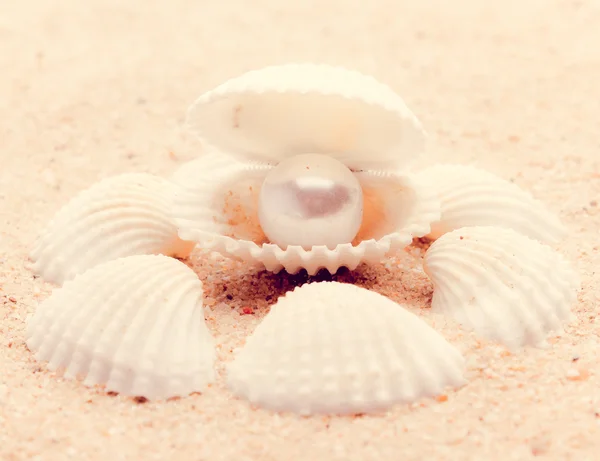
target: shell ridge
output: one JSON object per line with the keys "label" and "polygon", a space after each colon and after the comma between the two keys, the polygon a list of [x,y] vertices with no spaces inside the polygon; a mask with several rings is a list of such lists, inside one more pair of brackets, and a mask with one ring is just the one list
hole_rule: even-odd
{"label": "shell ridge", "polygon": [[[145,360],[141,370],[148,371],[145,366],[148,360],[153,360],[157,351],[156,337],[166,329],[170,328],[176,319],[177,309],[169,299],[183,299],[186,293],[193,291],[199,291],[197,286],[188,286],[185,282],[189,277],[189,273],[180,273],[170,278],[168,282],[160,286],[158,291],[154,292],[153,300],[139,305],[134,315],[130,320],[128,329],[122,336],[120,347],[115,351],[114,362],[118,363],[119,354],[123,354],[123,348],[131,347],[140,333],[145,330],[144,341],[138,344],[138,351]],[[154,317],[147,316],[150,311],[156,312],[158,316]],[[136,300],[133,296],[130,302],[132,305]],[[149,280],[147,284],[152,285],[154,280]],[[164,274],[160,273],[157,278],[161,278]],[[140,291],[146,288],[141,286]],[[162,298],[162,302],[157,301]],[[154,365],[149,365],[150,369]]]}
{"label": "shell ridge", "polygon": [[[88,374],[93,361],[89,359],[94,353],[94,343],[101,340],[101,333],[104,329],[111,316],[111,309],[119,298],[129,291],[128,284],[123,284],[105,298],[103,304],[100,304],[102,297],[105,293],[101,290],[97,290],[89,301],[89,305],[93,305],[92,300],[96,303],[102,306],[94,311],[91,317],[86,309],[81,309],[77,319],[72,320],[71,326],[78,334],[72,338],[72,346],[69,354],[64,357],[64,362],[67,363],[71,362],[69,367],[67,368],[66,373],[75,377],[79,374]],[[137,285],[147,277],[145,273],[134,274],[128,283],[133,286]],[[109,274],[105,279],[97,279],[97,286],[101,286],[114,280],[113,274]],[[79,319],[87,323],[80,324],[77,332],[75,322]],[[70,341],[66,333],[61,340],[64,342]],[[98,329],[98,324],[102,325],[102,329]],[[81,296],[85,296],[82,289]]]}
{"label": "shell ridge", "polygon": [[[196,297],[201,296],[198,286],[188,286],[184,283],[190,275],[186,272],[171,278],[170,282],[160,287],[160,291],[155,293],[154,302],[141,304],[130,323],[128,330],[123,336],[121,342],[114,352],[111,360],[114,364],[107,381],[107,388],[121,386],[122,381],[127,381],[126,389],[128,393],[144,395],[151,395],[152,389],[152,376],[156,382],[158,380],[152,371],[159,365],[169,369],[171,373],[168,379],[172,380],[178,372],[172,368],[179,368],[172,362],[160,360],[160,351],[158,341],[175,329],[177,321],[182,313],[174,303],[167,301],[158,306],[157,300],[168,298],[183,299],[185,294],[196,290]],[[127,352],[136,346],[140,367],[136,376],[128,377],[127,366]],[[155,318],[149,315],[149,311],[154,311],[158,314]],[[144,341],[135,341],[140,336],[144,337]],[[172,294],[166,295],[171,289],[176,289]],[[174,335],[177,339],[184,335]],[[164,351],[168,350],[170,346],[166,345]],[[164,381],[161,386],[168,387]],[[141,332],[148,332],[142,336]]]}
{"label": "shell ridge", "polygon": [[[74,302],[68,302],[68,298],[74,298],[83,304],[86,300],[86,290],[78,291],[74,280],[63,286],[61,290],[56,290],[57,296],[52,295],[45,303],[47,311],[55,311],[60,308],[59,315],[52,320],[52,324],[48,326],[45,336],[47,340],[42,343],[38,352],[40,359],[48,360],[48,369],[56,370],[70,360],[81,349],[85,348],[81,340],[97,318],[103,314],[101,310],[95,311],[92,316],[85,315],[85,309],[80,309],[73,314],[75,307],[69,308],[69,305],[74,306]],[[77,279],[77,284],[88,285],[94,283],[89,274],[84,273]],[[100,274],[98,281],[103,283],[112,281],[112,274]],[[104,294],[100,290],[92,295],[92,300],[98,300]],[[71,319],[71,326],[65,326],[64,319]],[[60,305],[66,305],[66,308],[61,308]],[[82,324],[76,322],[87,322]]]}
{"label": "shell ridge", "polygon": [[[105,178],[82,191],[63,206],[38,237],[30,254],[33,270],[48,281],[61,284],[90,268],[89,250],[104,241],[105,237],[92,240],[89,234],[104,236],[103,230],[119,226],[118,222],[123,221],[125,216],[142,220],[136,225],[145,227],[147,232],[165,240],[163,243],[171,243],[177,235],[175,225],[168,220],[165,192],[169,189],[167,181],[160,177],[144,173],[129,173]],[[123,247],[117,256],[130,256],[129,250]],[[96,252],[101,258],[93,264],[105,262],[106,255]],[[178,249],[185,253],[183,241]],[[115,214],[114,209],[122,210]]]}
{"label": "shell ridge", "polygon": [[[472,295],[473,289],[469,290],[461,281],[458,277],[454,277],[454,284],[449,281],[452,277],[439,277],[434,284],[434,295],[432,301],[432,310],[451,317],[468,328],[475,329],[477,313],[472,309],[464,308],[460,310],[455,307],[463,307],[465,300],[471,300],[475,298]],[[475,289],[480,286],[481,280],[476,286],[475,284]]]}
{"label": "shell ridge", "polygon": [[[179,327],[172,326],[170,330],[181,329],[182,334],[175,336],[175,341],[171,342],[163,355],[163,359],[167,361],[171,364],[173,377],[176,378],[180,375],[190,374],[191,370],[201,371],[207,367],[203,355],[210,349],[212,357],[213,346],[212,336],[205,324],[203,307],[201,302],[193,309],[188,311],[172,319],[178,321],[173,323],[178,323]],[[187,349],[196,351],[196,354],[188,361],[184,362],[179,359],[179,351]],[[188,297],[192,296],[196,298],[201,299],[198,295],[193,293],[198,288],[194,288],[187,291],[184,295]],[[211,347],[209,348],[205,347],[207,342]],[[155,348],[161,345],[156,343]]]}
{"label": "shell ridge", "polygon": [[[381,295],[356,286],[332,282],[304,284],[279,299],[253,333],[228,367],[227,382],[236,395],[246,398],[258,405],[278,411],[295,411],[303,414],[369,412],[384,409],[391,404],[408,401],[433,393],[447,386],[455,386],[464,384],[463,370],[458,378],[453,372],[464,367],[462,355],[433,329],[419,318]],[[424,342],[434,337],[432,348],[439,347],[449,353],[438,352],[454,365],[450,364],[432,375],[433,367],[423,372],[423,360],[431,366],[430,358],[418,350],[411,342],[416,338]],[[275,367],[274,376],[278,381],[267,388],[264,381],[268,367]],[[407,381],[407,377],[417,384],[417,389],[396,385]],[[404,325],[403,334],[399,337],[392,325]],[[392,345],[393,351],[391,356],[385,354],[387,345]],[[428,383],[420,383],[414,377],[427,377]],[[311,349],[317,356],[311,355]]]}
{"label": "shell ridge", "polygon": [[[532,312],[528,309],[514,309],[514,306],[519,305],[517,293],[530,300],[529,304],[545,323],[550,312],[541,310],[548,304],[552,304],[553,299],[548,299],[548,295],[551,291],[551,284],[536,276],[534,271],[521,264],[521,269],[526,270],[526,275],[515,274],[511,277],[510,266],[493,256],[465,247],[460,250],[463,259],[452,258],[450,254],[446,254],[446,262],[437,263],[438,270],[445,270],[450,272],[450,268],[459,266],[466,269],[475,271],[472,265],[465,262],[465,256],[472,256],[477,258],[481,261],[486,262],[487,266],[476,266],[479,274],[478,280],[486,286],[493,285],[489,292],[499,291],[504,287],[511,290],[516,294],[512,297],[517,301],[502,303],[512,311],[514,316],[524,321],[523,325],[532,325],[536,323]],[[529,283],[530,278],[543,287],[539,292],[545,294],[541,302],[530,296]],[[457,274],[453,277],[458,285],[465,286],[464,274],[455,269]],[[491,324],[501,326],[503,319],[494,314]],[[485,271],[486,267],[495,269],[493,277],[485,278]],[[481,285],[473,289],[481,292]],[[565,301],[564,296],[555,302]],[[484,328],[479,321],[479,328]],[[505,251],[503,256],[510,255]],[[518,266],[519,262],[515,260],[514,263]],[[486,313],[491,316],[491,310]],[[473,307],[470,311],[477,311]],[[503,277],[498,277],[499,272]],[[476,299],[474,294],[472,299]]]}
{"label": "shell ridge", "polygon": [[[517,268],[525,273],[537,283],[545,286],[543,293],[559,292],[566,302],[573,296],[572,284],[564,282],[572,271],[561,254],[553,252],[551,248],[545,245],[538,244],[530,245],[526,252],[522,252],[523,245],[515,246],[514,239],[507,238],[510,234],[502,234],[496,233],[493,244],[496,254],[501,255],[503,259],[496,259],[509,268]],[[472,249],[472,242],[463,241],[463,247],[459,250],[465,254],[482,258],[494,264],[496,262],[483,252]],[[485,233],[488,228],[483,227],[470,230],[471,234],[479,234],[484,241],[487,237]],[[547,258],[552,258],[555,262],[554,271],[547,271]],[[525,236],[518,240],[524,242],[535,242]]]}
{"label": "shell ridge", "polygon": [[[49,259],[44,258],[33,264],[33,267],[37,270],[41,270],[40,268],[45,267],[44,272],[48,274],[60,272],[63,265],[69,260],[68,256],[78,255],[78,262],[71,265],[71,268],[63,271],[65,277],[71,279],[76,275],[105,261],[117,259],[122,253],[121,246],[117,246],[122,240],[126,241],[132,237],[138,237],[137,241],[129,246],[129,252],[137,252],[158,253],[159,247],[156,238],[147,238],[147,233],[140,229],[130,229],[126,232],[122,232],[111,241],[107,240],[103,240],[95,249],[87,247],[81,248],[74,245],[72,251],[59,258]],[[100,240],[105,227],[102,231],[96,231],[93,235],[89,236],[89,241]],[[77,252],[74,250],[81,250]]]}
{"label": "shell ridge", "polygon": [[[113,353],[109,359],[114,360],[115,354],[123,344],[128,345],[132,335],[142,331],[144,321],[152,321],[145,316],[149,311],[156,311],[155,304],[157,298],[164,297],[163,293],[171,289],[187,275],[173,274],[164,280],[164,275],[159,266],[153,261],[148,263],[147,267],[139,269],[145,276],[135,289],[130,291],[121,302],[120,308],[114,309],[113,315],[107,316],[107,322],[104,326],[103,333],[97,342],[97,352],[109,350]],[[149,287],[152,287],[153,300],[145,301]],[[121,325],[128,325],[127,329],[124,333],[118,331]],[[148,335],[144,335],[142,345],[148,339]],[[111,338],[117,336],[117,341]],[[162,313],[165,309],[156,312]],[[137,352],[144,350],[140,348]]]}
{"label": "shell ridge", "polygon": [[[133,214],[116,222],[103,222],[108,217],[115,217],[114,213],[109,216],[99,217],[90,222],[82,221],[80,225],[71,232],[64,233],[62,239],[53,245],[48,246],[54,249],[58,247],[65,246],[67,242],[71,242],[68,252],[63,258],[67,259],[77,253],[89,251],[89,247],[84,247],[92,240],[98,239],[104,246],[111,246],[107,239],[99,239],[104,233],[107,237],[117,239],[122,236],[115,232],[121,229],[125,229],[143,234],[147,233],[140,224],[152,223],[152,219],[142,219],[142,218],[152,217],[141,214]],[[151,240],[157,240],[164,239],[173,234],[173,227],[165,223],[165,226],[158,226],[154,229],[155,237]],[[79,233],[81,227],[96,225],[102,223],[102,227],[87,233]]]}
{"label": "shell ridge", "polygon": [[[552,244],[566,236],[566,229],[557,216],[550,212],[545,204],[517,185],[487,171],[470,166],[460,165],[438,165],[419,172],[417,176],[428,183],[431,187],[437,190],[442,204],[442,217],[435,225],[430,237],[437,238],[447,232],[463,227],[470,227],[483,224],[483,217],[475,218],[483,213],[487,215],[485,225],[501,226],[514,228],[516,222],[528,224],[514,229]],[[504,214],[489,216],[492,202],[496,205],[492,208],[497,209],[500,202],[504,201]],[[462,216],[458,213],[460,209],[467,214]]]}
{"label": "shell ridge", "polygon": [[[122,214],[137,207],[141,208],[138,212],[139,216],[159,217],[162,222],[170,223],[167,219],[161,217],[161,210],[153,204],[148,201],[142,201],[126,200],[121,197],[122,202],[116,205],[114,201],[105,197],[100,201],[95,201],[91,204],[78,201],[76,203],[82,210],[77,213],[73,211],[64,214],[58,219],[54,219],[40,235],[41,239],[46,239],[55,233],[60,232],[61,228],[69,224],[73,224],[76,228],[69,233],[75,234],[83,225],[87,219],[93,223],[104,220],[114,214],[118,210]],[[36,247],[44,243],[38,241]],[[68,237],[63,237],[64,241]]]}
{"label": "shell ridge", "polygon": [[[123,325],[132,325],[139,311],[139,307],[143,304],[144,290],[149,286],[156,286],[161,279],[161,273],[152,273],[148,270],[154,266],[149,263],[148,267],[140,270],[140,275],[144,275],[143,282],[139,284],[130,292],[124,291],[125,295],[118,308],[115,307],[116,302],[106,306],[102,310],[105,315],[101,318],[102,328],[94,340],[88,339],[88,360],[89,364],[88,373],[84,381],[88,385],[93,385],[110,380],[111,366],[118,367],[122,364],[113,362],[116,354],[123,343]],[[129,267],[124,267],[124,273]]]}
{"label": "shell ridge", "polygon": [[[484,208],[479,209],[471,208],[467,210],[455,211],[448,209],[447,214],[447,222],[451,227],[462,226],[460,223],[465,222],[469,222],[474,226],[485,226],[502,227],[512,229],[543,242],[553,242],[558,240],[557,235],[562,235],[562,231],[557,231],[551,227],[540,228],[532,227],[530,217],[530,208],[523,203],[519,204],[515,202],[514,207],[501,207],[493,203],[486,203]],[[515,210],[520,210],[523,215],[518,217],[514,215]],[[488,208],[493,205],[495,208]]]}
{"label": "shell ridge", "polygon": [[[464,302],[469,301],[471,308],[478,310],[478,324],[474,327],[478,333],[508,344],[512,347],[529,344],[538,345],[544,343],[546,335],[557,331],[560,325],[570,321],[572,305],[576,298],[576,291],[572,283],[572,270],[561,255],[546,245],[510,229],[485,227],[460,228],[448,233],[432,244],[425,256],[424,268],[434,285],[434,296],[432,308],[448,302],[445,298],[446,294],[455,293],[455,305],[445,304],[443,311],[459,320],[466,315]],[[469,288],[467,273],[479,274],[481,280],[486,281],[483,286]],[[448,288],[449,280],[466,290],[470,290],[470,294],[456,294],[456,287]],[[494,306],[504,313],[504,318],[497,318],[496,311],[490,311]],[[436,295],[436,291],[445,293],[441,297]]]}
{"label": "shell ridge", "polygon": [[[201,283],[191,269],[177,260],[161,255],[137,255],[118,259],[101,264],[76,277],[57,290],[40,315],[51,316],[53,310],[63,308],[67,313],[76,311],[82,299],[87,305],[78,309],[82,311],[93,312],[93,319],[84,326],[66,314],[62,320],[57,317],[51,319],[59,324],[56,331],[74,330],[80,337],[76,342],[76,347],[68,346],[68,342],[73,340],[66,335],[58,338],[57,345],[67,345],[63,350],[65,356],[56,359],[72,378],[82,375],[84,386],[103,385],[108,389],[127,395],[138,383],[148,398],[166,398],[198,391],[215,377],[211,362],[193,370],[183,370],[184,365],[192,366],[200,360],[214,358],[214,348],[208,338],[196,338],[196,342],[209,350],[195,351],[182,349],[179,365],[173,367],[162,358],[148,374],[147,353],[157,349],[153,342],[159,341],[157,330],[153,330],[144,336],[144,326],[152,324],[150,317],[156,321],[173,316],[178,319],[169,325],[190,331],[187,313],[195,312],[202,298]],[[56,356],[58,348],[37,349],[34,341],[36,329],[44,325],[35,319],[37,312],[32,319],[32,337],[27,339],[39,361],[51,354]],[[205,324],[195,331],[198,336],[211,336]],[[171,329],[162,331],[166,338],[174,338],[178,333]],[[157,303],[166,298],[164,312],[156,309]],[[69,305],[73,293],[79,293],[79,298]],[[130,356],[124,355],[124,347],[134,353]],[[55,304],[64,300],[67,306]],[[90,318],[78,312],[86,321]],[[137,330],[137,339],[131,341]],[[185,338],[180,341],[191,341]]]}
{"label": "shell ridge", "polygon": [[[423,361],[424,351],[416,348],[416,345],[402,337],[402,347],[397,349],[403,350],[404,354],[399,359],[403,361],[404,374],[403,378],[397,377],[403,381],[403,388],[407,396],[405,402],[412,400],[419,394],[419,387],[425,388],[424,395],[431,395],[436,392],[432,389],[439,386],[437,385],[434,373],[429,366],[423,366]],[[433,341],[433,339],[427,330],[421,327],[420,323],[411,321],[414,320],[407,316],[407,324],[414,329],[414,333],[427,340],[420,341],[425,350],[432,352],[431,344],[427,341]],[[400,333],[398,324],[394,337],[397,338],[395,342],[400,342]],[[391,318],[389,325],[392,325]],[[445,366],[440,369],[445,369]]]}

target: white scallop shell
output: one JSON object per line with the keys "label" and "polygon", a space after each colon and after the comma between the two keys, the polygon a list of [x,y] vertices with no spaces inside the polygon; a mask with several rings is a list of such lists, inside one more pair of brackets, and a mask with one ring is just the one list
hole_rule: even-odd
{"label": "white scallop shell", "polygon": [[432,244],[424,258],[424,268],[434,285],[432,308],[455,319],[481,335],[500,342],[512,348],[528,345],[543,347],[550,331],[560,332],[565,324],[573,319],[570,309],[576,300],[579,283],[577,275],[562,256],[549,247],[509,229],[489,227],[467,227],[449,232]]}
{"label": "white scallop shell", "polygon": [[435,239],[452,230],[470,226],[497,226],[510,228],[532,238],[549,243],[557,242],[566,235],[566,230],[558,218],[547,209],[544,204],[516,185],[486,171],[472,166],[458,165],[436,165],[419,173],[418,178],[438,191],[442,213],[440,221],[433,224],[429,237]]}
{"label": "white scallop shell", "polygon": [[182,239],[196,242],[200,246],[249,263],[255,263],[275,273],[283,269],[292,274],[304,269],[311,275],[324,268],[333,273],[343,265],[353,270],[362,262],[378,263],[391,252],[408,246],[415,237],[422,237],[430,232],[430,223],[439,219],[439,204],[435,192],[418,184],[410,178],[393,173],[365,172],[355,173],[363,186],[364,204],[364,214],[363,225],[355,242],[338,245],[334,250],[318,245],[307,251],[300,246],[290,246],[285,250],[268,242],[261,229],[258,220],[258,195],[263,181],[271,166],[262,164],[245,164],[223,155],[213,153],[201,157],[181,167],[171,178],[175,185],[172,207],[172,217],[179,230],[179,235]]}
{"label": "white scallop shell", "polygon": [[236,395],[244,397],[252,403],[277,411],[291,411],[303,414],[324,413],[348,414],[384,410],[397,403],[412,402],[423,397],[439,395],[449,386],[457,387],[466,383],[463,376],[464,360],[461,354],[438,333],[422,320],[391,300],[377,293],[352,285],[333,282],[323,282],[304,285],[280,298],[247,341],[228,368],[228,385]]}
{"label": "white scallop shell", "polygon": [[202,304],[203,291],[201,283],[194,272],[181,262],[162,255],[138,255],[111,261],[97,266],[54,290],[50,297],[41,304],[27,325],[27,344],[39,361],[49,361],[48,368],[52,371],[66,369],[65,377],[85,376],[84,385],[105,385],[107,391],[114,391],[124,395],[141,396],[151,399],[164,399],[202,391],[214,378],[213,364],[215,356],[213,341],[205,323]]}
{"label": "white scallop shell", "polygon": [[401,98],[388,86],[377,81],[372,77],[338,67],[314,64],[286,64],[251,71],[229,80],[198,98],[189,109],[187,123],[205,143],[244,160],[277,163],[289,156],[307,153],[329,154],[354,169],[382,168],[403,164],[415,158],[424,148],[425,133],[420,123]]}
{"label": "white scallop shell", "polygon": [[168,202],[171,184],[167,180],[150,174],[132,173],[107,178],[82,191],[60,210],[40,236],[31,254],[32,270],[48,281],[59,284],[103,262],[135,254],[165,254],[170,256],[187,257],[195,244],[179,239],[176,228],[169,218]]}

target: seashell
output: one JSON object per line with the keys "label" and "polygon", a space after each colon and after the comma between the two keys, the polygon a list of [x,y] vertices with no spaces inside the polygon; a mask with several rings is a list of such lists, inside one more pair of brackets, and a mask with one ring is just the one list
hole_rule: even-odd
{"label": "seashell", "polygon": [[559,241],[566,235],[566,230],[558,218],[549,211],[544,205],[518,186],[479,168],[461,165],[436,165],[419,173],[418,178],[438,191],[441,204],[441,220],[432,224],[432,230],[428,237],[435,240],[446,233],[459,228],[471,226],[493,226],[506,227],[543,242],[552,243]]}
{"label": "seashell", "polygon": [[564,324],[574,319],[570,309],[576,300],[579,287],[578,277],[562,256],[546,245],[522,235],[510,229],[491,227],[467,227],[447,233],[431,245],[424,258],[424,269],[433,283],[434,288],[432,309],[449,316],[481,335],[500,342],[512,348],[528,345],[544,347],[547,335],[552,331],[560,332]]}
{"label": "seashell", "polygon": [[39,307],[26,326],[27,345],[38,361],[48,361],[49,370],[65,370],[65,377],[83,377],[86,386],[105,385],[106,390],[130,396],[141,396],[151,399],[165,399],[202,391],[214,378],[214,366],[215,352],[212,338],[205,323],[202,305],[203,290],[202,284],[193,271],[180,261],[161,255],[136,255],[103,263],[81,274],[54,291]]}
{"label": "seashell", "polygon": [[290,411],[302,414],[329,413],[343,414],[372,412],[385,410],[395,404],[412,402],[423,397],[439,395],[448,387],[458,387],[464,384],[464,360],[460,352],[421,319],[382,295],[353,285],[334,282],[304,284],[280,298],[237,354],[228,369],[227,384],[236,395],[248,399],[251,403],[276,411]]}
{"label": "seashell", "polygon": [[229,80],[199,97],[188,110],[187,124],[206,144],[232,155],[243,161],[258,161],[276,163],[295,155],[307,153],[328,154],[353,169],[377,169],[400,165],[414,159],[424,149],[425,133],[421,124],[399,95],[388,86],[358,72],[332,66],[306,63],[278,65],[251,71]]}
{"label": "seashell", "polygon": [[179,257],[187,257],[195,244],[179,239],[176,228],[169,218],[168,204],[170,183],[165,179],[148,174],[133,173],[114,176],[101,181],[80,193],[61,209],[40,236],[31,254],[32,270],[50,282],[61,284],[100,263],[126,256],[141,254],[162,254]]}
{"label": "seashell", "polygon": [[415,237],[422,237],[430,232],[429,223],[439,219],[439,204],[435,191],[422,186],[408,177],[392,172],[363,171],[354,173],[362,185],[364,200],[363,221],[356,237],[351,243],[340,244],[333,248],[322,245],[306,249],[301,246],[289,246],[285,249],[268,241],[261,228],[258,215],[258,201],[262,184],[272,166],[263,164],[238,162],[230,157],[215,153],[210,153],[182,166],[171,178],[175,185],[171,207],[172,218],[179,230],[180,238],[195,242],[199,245],[227,256],[263,267],[272,272],[278,272],[282,269],[294,274],[304,268],[311,275],[324,268],[333,273],[343,265],[353,270],[362,262],[379,262],[391,252],[408,246]]}

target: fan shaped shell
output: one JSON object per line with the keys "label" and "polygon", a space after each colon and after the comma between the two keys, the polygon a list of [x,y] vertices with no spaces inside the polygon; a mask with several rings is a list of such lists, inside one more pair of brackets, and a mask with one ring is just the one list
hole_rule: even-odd
{"label": "fan shaped shell", "polygon": [[439,204],[436,193],[407,177],[393,173],[371,172],[366,171],[355,173],[363,187],[364,205],[363,223],[356,239],[352,243],[342,244],[333,249],[323,246],[316,246],[308,250],[298,246],[288,246],[285,250],[274,244],[270,244],[261,229],[258,218],[258,198],[261,185],[271,166],[262,164],[247,164],[236,161],[229,157],[216,153],[203,156],[181,167],[171,178],[175,186],[171,208],[173,221],[177,224],[181,238],[231,257],[264,267],[270,271],[277,272],[283,269],[292,274],[304,268],[311,276],[323,267],[333,274],[341,265],[353,269],[363,262],[378,262],[391,252],[409,245],[415,237],[422,237],[430,232],[430,223],[439,219]]}
{"label": "fan shaped shell", "polygon": [[420,123],[401,98],[388,86],[377,81],[372,77],[338,67],[314,64],[286,64],[251,71],[229,80],[198,98],[188,111],[188,125],[207,144],[245,160],[277,163],[289,156],[306,153],[328,154],[355,169],[383,168],[403,164],[416,157],[423,149],[425,134]]}
{"label": "fan shaped shell", "polygon": [[436,165],[419,173],[417,178],[438,192],[441,204],[441,219],[432,225],[432,230],[429,237],[435,239],[452,230],[470,226],[497,226],[509,228],[535,239],[548,243],[557,242],[566,235],[566,230],[558,218],[547,209],[544,204],[516,185],[479,168],[461,165]]}
{"label": "fan shaped shell", "polygon": [[48,361],[49,370],[64,370],[67,377],[83,377],[86,385],[105,385],[107,391],[114,391],[124,395],[141,396],[151,399],[162,399],[202,391],[214,378],[213,364],[215,356],[213,341],[205,323],[202,305],[202,285],[193,271],[180,261],[161,255],[139,255],[119,259],[101,264],[67,282],[40,305],[28,323],[26,333],[28,346],[38,361]]}
{"label": "fan shaped shell", "polygon": [[252,403],[277,411],[291,411],[303,414],[324,413],[346,414],[380,411],[402,402],[412,402],[422,397],[440,394],[449,386],[456,387],[464,384],[462,354],[422,320],[391,300],[377,293],[352,285],[333,282],[324,282],[303,285],[279,299],[236,356],[228,369],[228,385],[236,395],[246,398]]}
{"label": "fan shaped shell", "polygon": [[512,348],[528,345],[544,346],[548,333],[561,331],[564,324],[572,320],[571,307],[576,300],[579,283],[577,275],[562,256],[549,247],[509,229],[489,227],[468,227],[449,232],[432,244],[424,257],[424,268],[434,284],[432,308],[455,319],[483,336],[496,340]]}
{"label": "fan shaped shell", "polygon": [[176,228],[169,218],[168,201],[171,185],[167,180],[150,174],[135,173],[115,176],[101,181],[80,193],[61,209],[40,236],[31,254],[32,270],[46,280],[60,285],[97,264],[122,257],[140,254],[163,254],[171,256],[187,257],[195,244],[178,239]]}

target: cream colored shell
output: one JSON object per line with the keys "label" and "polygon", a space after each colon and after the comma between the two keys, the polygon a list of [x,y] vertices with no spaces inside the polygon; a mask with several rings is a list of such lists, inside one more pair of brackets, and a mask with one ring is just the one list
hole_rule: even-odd
{"label": "cream colored shell", "polygon": [[370,412],[389,409],[393,404],[413,402],[423,397],[441,394],[449,387],[458,387],[464,384],[464,360],[461,354],[438,333],[414,314],[380,294],[352,285],[333,282],[305,284],[280,298],[237,354],[228,369],[227,382],[234,393],[256,405],[277,411],[290,411],[302,414],[327,413],[341,414]]}
{"label": "cream colored shell", "polygon": [[399,95],[388,86],[358,72],[332,66],[306,63],[273,66],[251,71],[229,80],[199,97],[189,109],[187,124],[205,143],[245,161],[258,161],[277,163],[290,156],[307,153],[327,154],[332,156],[351,168],[362,169],[395,167],[414,159],[423,150],[425,134],[421,124]]}
{"label": "cream colored shell", "polygon": [[557,242],[566,235],[566,230],[558,218],[548,210],[546,206],[516,185],[486,171],[472,166],[458,165],[436,165],[419,173],[418,179],[428,184],[438,192],[441,204],[441,220],[432,224],[432,230],[429,237],[435,239],[452,230],[470,226],[497,226],[510,228],[532,238],[549,243]]}
{"label": "cream colored shell", "polygon": [[162,255],[141,255],[117,259],[97,266],[67,282],[60,288],[54,290],[50,297],[41,303],[27,324],[26,341],[38,361],[48,361],[49,370],[64,370],[67,377],[83,377],[85,386],[105,385],[107,391],[114,391],[124,395],[145,397],[149,399],[164,399],[203,391],[208,383],[213,381],[215,352],[211,335],[205,323],[202,305],[203,292],[201,283],[194,272],[181,262]]}
{"label": "cream colored shell", "polygon": [[275,273],[283,269],[292,274],[304,269],[311,275],[324,268],[333,273],[342,265],[354,270],[362,262],[379,262],[392,251],[408,246],[415,237],[422,237],[430,232],[430,223],[439,219],[439,204],[436,193],[405,176],[398,174],[366,171],[355,173],[363,187],[364,205],[363,225],[354,243],[338,245],[334,250],[320,245],[307,250],[299,246],[290,246],[285,250],[268,242],[261,229],[258,219],[258,195],[264,178],[271,167],[263,164],[249,164],[238,162],[230,157],[217,153],[209,153],[183,166],[171,177],[175,186],[171,208],[172,218],[179,230],[180,238],[195,242],[200,246],[249,263],[254,263]]}
{"label": "cream colored shell", "polygon": [[576,302],[579,283],[577,275],[562,256],[549,247],[509,229],[490,227],[467,227],[449,232],[432,244],[424,258],[424,268],[434,284],[432,308],[455,319],[480,334],[514,348],[526,345],[544,346],[549,332],[560,332],[565,324],[572,320],[571,307]]}
{"label": "cream colored shell", "polygon": [[141,254],[163,254],[186,258],[195,244],[178,239],[176,228],[169,218],[168,203],[170,182],[157,176],[141,173],[132,173],[107,178],[82,191],[60,210],[40,236],[31,254],[32,270],[48,281],[59,284],[103,262],[126,256]]}

